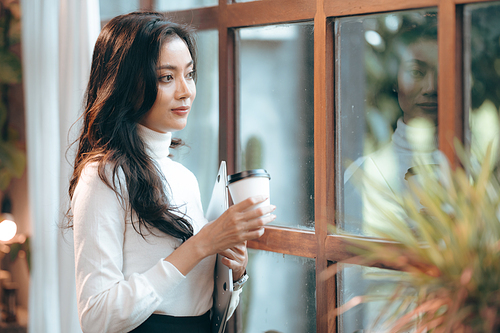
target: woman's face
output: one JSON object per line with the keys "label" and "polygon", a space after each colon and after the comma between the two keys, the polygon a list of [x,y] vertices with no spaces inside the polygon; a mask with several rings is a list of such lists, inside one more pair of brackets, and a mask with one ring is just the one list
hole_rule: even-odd
{"label": "woman's face", "polygon": [[426,40],[422,39],[408,46],[403,55],[398,73],[398,100],[401,108],[404,114],[403,120],[406,124],[410,120],[417,117],[423,117],[437,124],[437,84],[438,62],[437,41],[433,40]]}
{"label": "woman's face", "polygon": [[161,48],[157,71],[159,79],[158,92],[155,102],[152,107],[145,115],[140,123],[146,127],[155,131],[163,133],[181,130],[186,126],[190,109],[196,95],[196,88],[194,78],[194,66],[192,58],[186,43],[180,37],[176,36],[167,40]]}

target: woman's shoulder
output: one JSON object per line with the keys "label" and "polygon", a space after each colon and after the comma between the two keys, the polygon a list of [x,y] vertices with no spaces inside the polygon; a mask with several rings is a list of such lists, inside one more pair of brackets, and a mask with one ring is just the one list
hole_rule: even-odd
{"label": "woman's shoulder", "polygon": [[195,177],[195,176],[191,170],[181,163],[180,162],[169,159],[169,162],[168,167],[171,171],[172,172],[177,174],[180,175],[188,177]]}
{"label": "woman's shoulder", "polygon": [[103,165],[98,161],[93,161],[87,163],[82,170],[78,181],[77,188],[83,186],[93,188],[105,189],[106,188],[110,189],[106,184],[102,177],[117,190],[121,189],[125,183],[125,176],[121,168],[117,168],[115,173],[115,166],[111,163],[106,163]]}
{"label": "woman's shoulder", "polygon": [[173,160],[169,159],[167,170],[165,170],[165,174],[170,182],[175,181],[179,181],[185,183],[190,183],[198,185],[197,179],[193,172],[181,163]]}

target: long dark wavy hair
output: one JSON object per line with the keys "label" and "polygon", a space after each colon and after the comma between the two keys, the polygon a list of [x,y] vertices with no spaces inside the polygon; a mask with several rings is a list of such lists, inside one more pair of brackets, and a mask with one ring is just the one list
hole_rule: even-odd
{"label": "long dark wavy hair", "polygon": [[[69,193],[71,200],[82,171],[88,162],[97,162],[99,178],[120,197],[117,181],[119,170],[123,172],[127,188],[130,214],[135,211],[138,217],[138,227],[133,224],[136,231],[143,236],[142,226],[149,230],[154,227],[163,232],[184,241],[193,235],[193,227],[186,218],[167,199],[167,186],[166,179],[146,152],[145,144],[138,134],[137,125],[151,108],[156,100],[158,89],[158,61],[162,45],[171,38],[177,36],[184,40],[191,54],[196,70],[196,61],[195,42],[192,30],[188,27],[171,22],[162,14],[154,12],[134,12],[116,17],[104,26],[95,45],[89,82],[86,92],[83,125],[78,141],[78,149],[74,164],[74,169],[70,182]],[[179,145],[181,140],[172,140],[171,148]],[[111,166],[111,177],[106,177],[106,170]],[[73,220],[68,213],[70,228]]]}

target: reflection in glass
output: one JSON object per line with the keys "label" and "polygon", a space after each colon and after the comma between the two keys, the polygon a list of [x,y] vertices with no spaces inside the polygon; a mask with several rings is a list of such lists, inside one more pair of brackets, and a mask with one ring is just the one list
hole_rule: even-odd
{"label": "reflection in glass", "polygon": [[240,301],[243,326],[242,332],[280,332],[293,333],[316,332],[315,263],[314,259],[305,258],[249,249],[249,262],[247,268],[250,278],[245,285]]}
{"label": "reflection in glass", "polygon": [[498,140],[500,129],[499,122],[500,92],[500,2],[486,4],[466,5],[464,12],[464,39],[465,97],[466,123],[466,143],[480,160],[483,156],[490,141],[495,144],[493,151],[498,153]]}
{"label": "reflection in glass", "polygon": [[179,161],[195,174],[199,183],[203,205],[206,211],[211,194],[218,168],[218,137],[219,123],[218,82],[218,32],[214,30],[197,31],[197,94],[191,110],[187,126],[181,131],[173,133],[174,137],[182,138],[186,145],[178,149],[171,150],[174,160]]}
{"label": "reflection in glass", "polygon": [[[397,202],[401,194],[408,190],[408,182],[416,165],[423,164],[439,164],[443,158],[437,149],[437,78],[438,72],[437,33],[437,15],[435,11],[411,11],[361,17],[350,17],[338,19],[335,25],[337,59],[336,76],[338,91],[336,111],[338,122],[337,133],[338,147],[336,155],[339,223],[343,230],[350,233],[368,235],[372,227],[383,228],[388,214],[394,214],[404,219],[405,214]],[[370,284],[367,278],[374,270],[357,266],[344,269],[339,275],[339,305],[348,302],[352,297],[366,293]],[[350,333],[357,330],[370,329],[381,308],[380,304],[369,303],[357,306],[339,317],[341,331]]]}
{"label": "reflection in glass", "polygon": [[271,175],[271,203],[277,206],[275,213],[278,217],[273,224],[310,228],[314,228],[314,213],[313,114],[313,23],[305,23],[239,29],[238,61],[240,66],[239,99],[239,150],[237,172],[249,169],[265,168]]}
{"label": "reflection in glass", "polygon": [[100,14],[100,20],[108,20],[116,16],[124,14],[141,9],[140,8],[140,0],[99,0]]}
{"label": "reflection in glass", "polygon": [[[343,294],[356,290],[353,296],[369,294],[372,300],[352,308],[338,317],[339,323],[340,333],[360,333],[367,332],[380,333],[389,331],[386,324],[395,319],[390,316],[397,310],[393,303],[389,308],[384,300],[387,299],[388,295],[393,295],[396,290],[398,282],[407,274],[399,271],[390,270],[370,267],[370,268],[355,265],[345,264],[341,264],[344,274],[338,275],[338,284],[345,286],[347,285],[355,287],[350,289],[342,289]],[[348,279],[355,277],[354,273],[359,274],[356,285]],[[407,333],[414,333],[415,330],[401,330],[397,332]],[[408,304],[408,312],[415,308],[415,304]],[[346,301],[340,304],[345,304]]]}
{"label": "reflection in glass", "polygon": [[159,11],[172,11],[183,10],[202,7],[214,6],[218,6],[218,0],[181,0],[183,1],[175,0],[155,0],[155,9]]}
{"label": "reflection in glass", "polygon": [[[436,164],[440,157],[436,150],[437,98],[437,17],[435,13],[423,12],[411,12],[406,14],[377,15],[364,18],[346,18],[337,21],[337,48],[340,52],[339,79],[340,98],[337,109],[340,113],[339,139],[341,146],[338,161],[339,173],[344,185],[339,210],[343,212],[342,227],[349,232],[359,234],[369,233],[369,226],[384,224],[385,217],[380,207],[385,206],[393,211],[398,209],[393,201],[408,188],[406,176],[409,170],[418,164]],[[381,191],[388,193],[384,198],[380,195]]]}

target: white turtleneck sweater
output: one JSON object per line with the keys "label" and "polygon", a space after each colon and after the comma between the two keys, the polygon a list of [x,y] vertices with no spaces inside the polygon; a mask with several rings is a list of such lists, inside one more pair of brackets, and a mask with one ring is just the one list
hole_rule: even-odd
{"label": "white turtleneck sweater", "polygon": [[[360,233],[366,233],[366,227],[372,224],[383,224],[387,217],[380,211],[382,207],[396,213],[402,209],[391,198],[396,198],[402,195],[409,187],[405,176],[409,169],[415,166],[427,164],[437,164],[442,163],[444,157],[441,152],[437,150],[436,128],[427,126],[409,126],[399,119],[390,143],[383,148],[368,155],[359,158],[347,168],[344,174],[344,213],[346,221],[346,229],[351,232]],[[381,193],[390,194],[385,198]]]}
{"label": "white turtleneck sweater", "polygon": [[[152,235],[143,228],[145,239],[132,227],[131,215],[137,226],[137,217],[135,213],[128,210],[128,197],[123,173],[118,176],[122,186],[117,189],[124,199],[120,199],[99,177],[97,170],[97,163],[90,163],[83,170],[72,199],[72,209],[74,220],[74,240],[76,264],[76,287],[80,322],[84,332],[127,332],[137,327],[153,313],[177,316],[195,316],[205,314],[212,306],[215,256],[207,257],[185,276],[178,271],[176,267],[164,259],[169,255],[181,244],[180,240],[162,233],[155,228]],[[139,125],[137,131],[146,144],[150,155],[160,168],[167,181],[168,197],[171,203],[187,216],[194,229],[195,235],[208,221],[204,218],[197,179],[188,169],[168,157],[171,140],[171,133],[162,134]],[[234,293],[230,313],[234,311],[241,291]]]}

